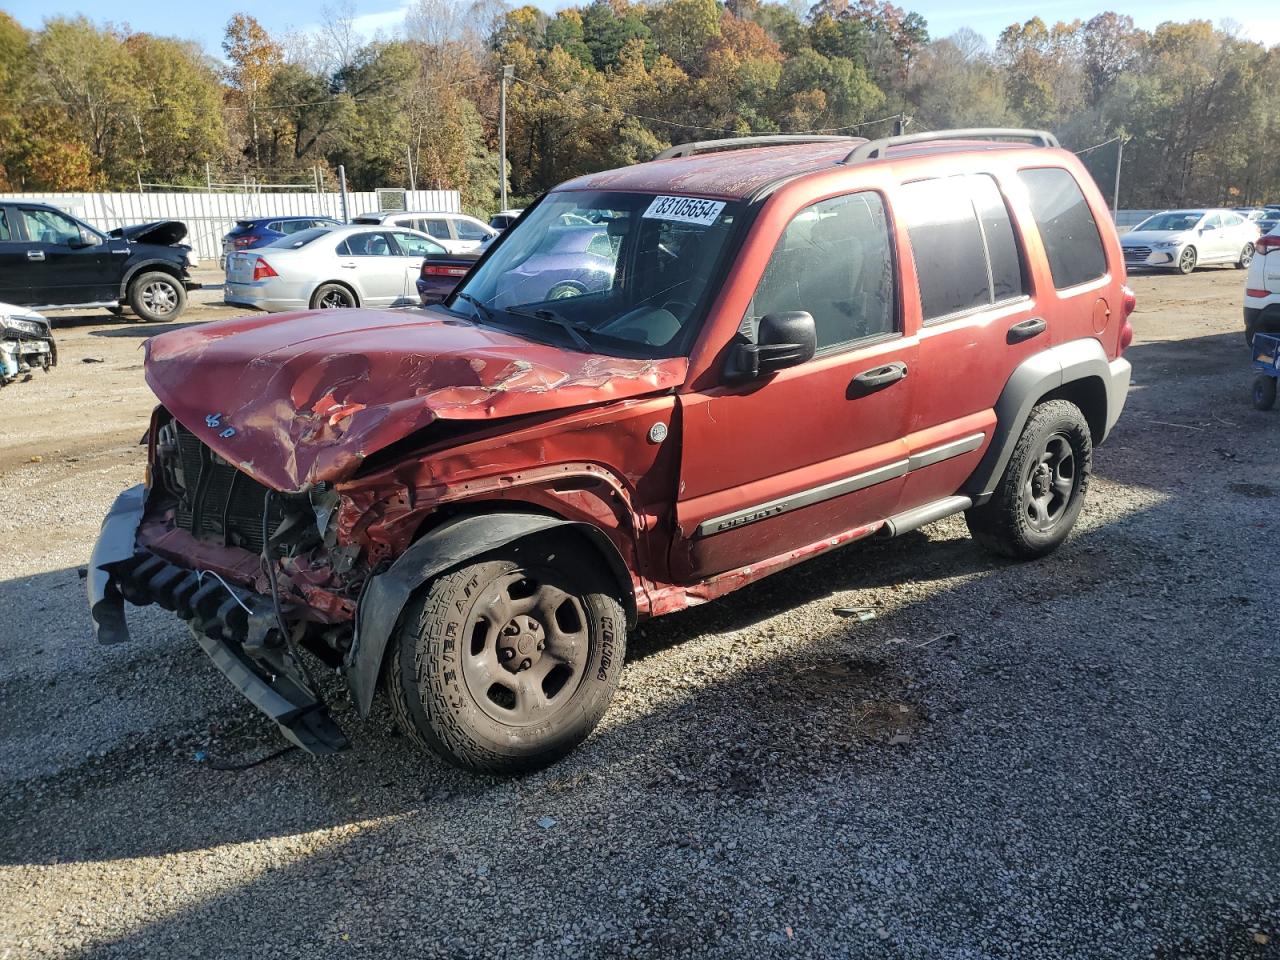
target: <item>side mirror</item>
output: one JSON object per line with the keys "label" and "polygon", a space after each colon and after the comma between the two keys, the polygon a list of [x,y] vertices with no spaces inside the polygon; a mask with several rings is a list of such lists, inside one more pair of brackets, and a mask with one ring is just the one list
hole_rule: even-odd
{"label": "side mirror", "polygon": [[81,227],[78,238],[69,245],[77,249],[85,248],[100,245],[102,241],[99,236]]}
{"label": "side mirror", "polygon": [[729,376],[735,379],[753,379],[771,374],[776,371],[804,363],[813,358],[816,352],[816,325],[812,315],[803,310],[767,314],[760,320],[755,343],[739,345],[731,356],[728,371]]}

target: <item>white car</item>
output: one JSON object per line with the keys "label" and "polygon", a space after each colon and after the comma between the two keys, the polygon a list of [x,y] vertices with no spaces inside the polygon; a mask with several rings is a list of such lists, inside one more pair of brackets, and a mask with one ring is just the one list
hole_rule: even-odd
{"label": "white car", "polygon": [[469,253],[480,249],[497,236],[498,232],[476,218],[460,213],[428,212],[385,212],[362,215],[353,219],[352,224],[380,224],[407,228],[427,234],[441,245],[448,253]]}
{"label": "white car", "polygon": [[271,312],[368,306],[385,307],[420,303],[416,285],[425,255],[446,253],[444,247],[421,232],[403,229],[365,226],[316,227],[290,235],[262,247],[228,255],[224,301]]}
{"label": "white car", "polygon": [[1120,238],[1126,267],[1170,269],[1188,275],[1199,265],[1212,264],[1233,264],[1241,268],[1247,267],[1253,258],[1255,244],[1260,234],[1258,226],[1234,211],[1222,208],[1163,211],[1148,218]]}
{"label": "white car", "polygon": [[1255,331],[1270,333],[1280,332],[1280,225],[1256,242],[1255,254],[1249,266],[1244,301],[1244,321],[1246,340],[1251,345]]}

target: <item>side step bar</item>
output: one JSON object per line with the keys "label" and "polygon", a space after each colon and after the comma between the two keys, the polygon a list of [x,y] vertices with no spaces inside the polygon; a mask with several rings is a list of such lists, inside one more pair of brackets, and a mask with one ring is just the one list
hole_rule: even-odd
{"label": "side step bar", "polygon": [[968,509],[973,505],[972,499],[966,496],[958,495],[938,500],[888,518],[877,535],[883,538],[893,537],[913,530],[932,522]]}

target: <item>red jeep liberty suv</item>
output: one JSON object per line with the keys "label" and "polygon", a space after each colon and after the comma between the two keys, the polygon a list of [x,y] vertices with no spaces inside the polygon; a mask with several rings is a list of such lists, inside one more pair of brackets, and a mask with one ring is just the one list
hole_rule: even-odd
{"label": "red jeep liberty suv", "polygon": [[[1010,557],[1041,557],[1062,543],[1080,512],[1095,448],[1117,422],[1128,389],[1131,294],[1108,209],[1082,165],[1047,132],[996,129],[939,132],[890,138],[763,137],[680,145],[643,164],[582,177],[555,188],[489,248],[443,305],[401,310],[309,311],[196,325],[148,340],[145,377],[160,401],[150,425],[146,482],[122,493],[104,522],[87,578],[95,630],[102,643],[127,639],[123,600],[173,609],[226,676],[294,742],[318,754],[348,746],[308,673],[312,659],[345,675],[357,710],[366,714],[380,686],[408,736],[452,762],[475,770],[514,771],[551,763],[586,738],[604,713],[622,671],[629,625],[715,598],[814,555],[872,535],[893,536],[962,510],[981,545]],[[593,257],[567,264],[551,254],[570,230]]]}

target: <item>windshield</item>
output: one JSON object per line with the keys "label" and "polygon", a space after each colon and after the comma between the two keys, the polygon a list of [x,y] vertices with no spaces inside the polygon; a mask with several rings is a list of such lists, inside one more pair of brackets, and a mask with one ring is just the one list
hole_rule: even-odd
{"label": "windshield", "polygon": [[331,228],[311,228],[288,235],[271,242],[266,246],[281,248],[298,249],[331,232]]}
{"label": "windshield", "polygon": [[669,357],[686,350],[692,333],[713,292],[712,279],[740,213],[741,204],[710,199],[596,191],[552,192],[522,221],[507,231],[496,248],[448,302],[450,309],[586,350],[632,356]]}
{"label": "windshield", "polygon": [[1190,212],[1173,212],[1157,214],[1140,223],[1134,231],[1185,231],[1194,229],[1204,215],[1200,210]]}

